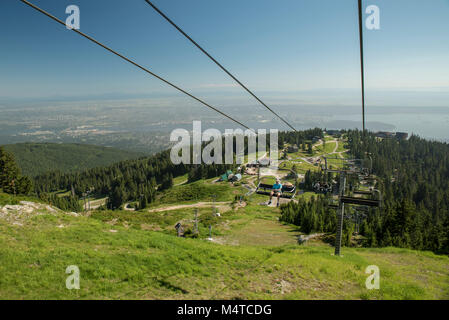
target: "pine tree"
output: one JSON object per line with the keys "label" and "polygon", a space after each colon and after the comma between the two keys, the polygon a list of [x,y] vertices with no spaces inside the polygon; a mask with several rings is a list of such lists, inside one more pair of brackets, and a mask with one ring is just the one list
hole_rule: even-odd
{"label": "pine tree", "polygon": [[381,241],[381,246],[383,247],[387,247],[392,245],[392,240],[391,235],[388,229],[385,233],[385,234],[382,240]]}
{"label": "pine tree", "polygon": [[310,143],[307,143],[307,152],[312,155],[313,154],[313,150],[312,143],[308,142]]}
{"label": "pine tree", "polygon": [[1,146],[0,149],[0,187],[5,193],[16,194],[28,194],[31,190],[32,185],[31,180],[27,177],[20,175],[20,170],[16,164],[12,155],[4,150]]}
{"label": "pine tree", "polygon": [[145,195],[143,195],[140,199],[139,205],[139,209],[141,210],[147,208],[148,204],[147,196]]}

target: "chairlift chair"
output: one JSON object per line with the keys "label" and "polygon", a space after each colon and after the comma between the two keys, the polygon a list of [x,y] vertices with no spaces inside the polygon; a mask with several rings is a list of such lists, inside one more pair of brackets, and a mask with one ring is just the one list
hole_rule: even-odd
{"label": "chairlift chair", "polygon": [[[281,197],[284,198],[292,199],[295,197],[296,193],[296,187],[295,185],[291,185],[291,186],[283,184],[282,186],[281,193]],[[273,188],[273,184],[269,184],[259,183],[259,184],[255,192],[259,194],[270,195],[271,192]]]}
{"label": "chairlift chair", "polygon": [[[364,195],[369,195],[372,197],[369,199],[360,197],[348,196],[344,196],[340,197],[340,200],[344,203],[348,204],[352,204],[361,206],[376,207],[381,207],[382,205],[382,196],[379,190],[375,189],[373,189],[370,191],[357,190],[353,191],[353,194]],[[375,196],[377,193],[377,197]]]}
{"label": "chairlift chair", "polygon": [[327,194],[332,192],[332,184],[327,183],[327,182],[318,181],[313,184],[313,188],[316,193]]}

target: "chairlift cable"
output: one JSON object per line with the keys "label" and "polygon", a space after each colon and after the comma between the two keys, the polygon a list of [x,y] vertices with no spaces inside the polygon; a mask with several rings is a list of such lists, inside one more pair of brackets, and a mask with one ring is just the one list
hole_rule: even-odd
{"label": "chairlift cable", "polygon": [[[130,59],[112,49],[96,40],[90,36],[80,31],[75,29],[70,29],[75,32],[98,45],[103,48],[135,66],[149,74],[181,92],[211,109],[229,119],[241,126],[249,130],[253,130],[247,126],[216,108],[193,95],[181,88],[172,83],[160,76]],[[62,21],[49,13],[26,0],[19,0],[21,1],[34,9],[38,11],[57,22],[65,26],[67,25]]]}
{"label": "chairlift cable", "polygon": [[249,89],[221,64],[204,49],[194,40],[167,16],[150,1],[149,0],[145,0],[151,7],[167,21],[181,33],[185,37],[191,42],[211,60],[218,66],[226,73],[236,82],[252,96],[267,109],[285,123],[289,127],[296,132],[299,132],[283,118],[273,110]]}

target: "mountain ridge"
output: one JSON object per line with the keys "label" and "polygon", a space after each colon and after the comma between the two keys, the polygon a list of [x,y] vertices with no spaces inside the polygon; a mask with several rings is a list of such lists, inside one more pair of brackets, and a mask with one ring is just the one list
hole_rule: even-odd
{"label": "mountain ridge", "polygon": [[137,159],[147,154],[110,147],[106,147],[88,144],[72,143],[29,143],[24,143],[10,144],[2,146],[5,150],[13,154],[16,161],[24,175],[34,176],[51,171],[60,171],[65,173],[84,170],[108,165],[125,160]]}

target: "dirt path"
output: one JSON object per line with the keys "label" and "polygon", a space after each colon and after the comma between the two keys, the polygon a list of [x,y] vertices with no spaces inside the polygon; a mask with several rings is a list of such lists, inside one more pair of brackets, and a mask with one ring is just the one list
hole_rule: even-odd
{"label": "dirt path", "polygon": [[253,177],[249,179],[248,179],[247,183],[242,183],[242,186],[248,190],[248,191],[245,195],[245,196],[249,196],[253,194],[256,190],[257,188],[255,184],[255,179],[256,181],[257,177]]}
{"label": "dirt path", "polygon": [[271,167],[267,167],[269,168],[261,168],[260,173],[260,175],[261,177],[266,176],[273,176],[280,179],[283,179],[288,173],[286,175],[285,171],[281,172],[279,172],[279,168]]}
{"label": "dirt path", "polygon": [[339,146],[339,142],[340,141],[336,140],[335,139],[336,145],[332,153],[333,154],[337,153],[337,150]]}
{"label": "dirt path", "polygon": [[[99,199],[91,200],[90,201],[90,210],[94,210],[106,204],[108,197],[107,197]],[[89,200],[88,202],[86,198],[86,203],[84,204],[83,202],[83,207],[85,211],[89,210]]]}
{"label": "dirt path", "polygon": [[174,185],[175,186],[179,186],[187,183],[188,181],[189,180],[184,180],[186,181],[183,181]]}
{"label": "dirt path", "polygon": [[[339,147],[339,140],[338,139],[327,141],[325,142],[327,143],[335,143],[335,146],[332,152],[326,154],[326,153],[321,154],[323,155],[312,157],[310,157],[310,159],[314,159],[321,158],[321,157],[335,154],[339,156],[341,158],[343,158],[342,153],[348,152],[346,151],[337,152],[337,151]],[[314,163],[307,160],[309,159],[305,158],[301,158],[301,159],[310,164],[312,164]],[[314,147],[317,147],[323,144],[322,140],[321,142],[315,145]]]}
{"label": "dirt path", "polygon": [[230,202],[200,202],[193,204],[179,205],[175,205],[169,206],[153,209],[148,210],[148,212],[159,212],[175,210],[187,208],[200,208],[216,206],[230,205],[232,203]]}
{"label": "dirt path", "polygon": [[238,246],[239,245],[262,246],[278,246],[290,244],[293,245],[297,244],[300,234],[301,234],[296,227],[284,225],[277,220],[277,216],[273,215],[271,219],[253,219],[246,221],[243,220],[239,221],[235,221],[236,225],[228,231],[227,235],[215,237],[209,241],[221,244]]}
{"label": "dirt path", "polygon": [[[268,154],[268,152],[264,152],[266,153],[262,156],[258,158],[257,157],[256,155],[256,158],[257,160],[260,160],[266,158]],[[246,166],[250,163],[249,162],[248,160],[247,162],[242,164],[242,165]]]}
{"label": "dirt path", "polygon": [[323,139],[319,139],[316,143],[312,145],[312,149],[314,149],[322,145],[323,145]]}
{"label": "dirt path", "polygon": [[335,154],[339,156],[339,158],[344,159],[343,153],[347,153],[349,151],[347,150],[338,152],[339,142],[338,140],[333,141],[336,142],[336,145],[332,153],[329,154]]}
{"label": "dirt path", "polygon": [[134,208],[130,208],[128,207],[129,203],[125,203],[123,207],[125,211],[135,211],[135,209]]}

